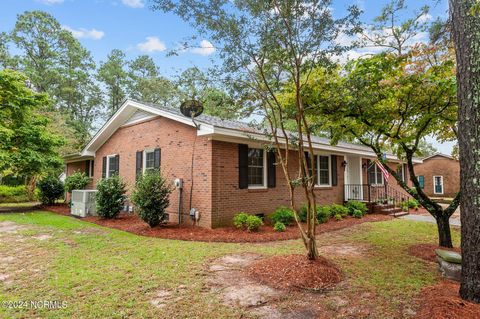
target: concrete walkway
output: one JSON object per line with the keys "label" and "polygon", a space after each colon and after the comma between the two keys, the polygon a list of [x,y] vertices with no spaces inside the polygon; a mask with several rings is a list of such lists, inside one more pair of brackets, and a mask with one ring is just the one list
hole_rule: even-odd
{"label": "concrete walkway", "polygon": [[[399,218],[404,219],[415,221],[420,221],[425,222],[436,223],[436,219],[435,221],[434,217],[425,215],[417,215],[409,214],[411,215],[406,215]],[[450,221],[450,225],[455,226],[461,226],[459,218],[450,218],[449,223]]]}

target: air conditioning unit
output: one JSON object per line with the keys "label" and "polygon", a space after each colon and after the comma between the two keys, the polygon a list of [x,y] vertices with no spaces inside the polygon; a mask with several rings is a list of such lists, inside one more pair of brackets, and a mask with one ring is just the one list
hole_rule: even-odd
{"label": "air conditioning unit", "polygon": [[96,212],[96,208],[95,197],[97,190],[73,190],[71,198],[71,214],[77,216],[81,217],[92,216],[97,216]]}

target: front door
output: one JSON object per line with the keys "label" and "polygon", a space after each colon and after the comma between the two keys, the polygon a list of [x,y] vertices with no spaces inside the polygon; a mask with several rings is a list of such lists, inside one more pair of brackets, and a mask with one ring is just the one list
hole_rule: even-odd
{"label": "front door", "polygon": [[345,182],[345,200],[363,200],[362,169],[361,164],[361,157],[349,155],[350,156],[346,156]]}
{"label": "front door", "polygon": [[444,193],[443,188],[443,176],[434,176],[434,193],[437,194],[442,194]]}

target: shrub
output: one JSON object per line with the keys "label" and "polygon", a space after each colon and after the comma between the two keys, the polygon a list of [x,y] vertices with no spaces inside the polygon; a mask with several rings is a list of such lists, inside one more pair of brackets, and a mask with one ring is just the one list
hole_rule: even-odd
{"label": "shrub", "polygon": [[330,207],[331,215],[334,216],[338,214],[339,215],[343,217],[346,217],[349,213],[349,209],[346,207],[342,205],[336,204],[332,204]]}
{"label": "shrub", "polygon": [[64,194],[64,186],[58,177],[53,176],[49,176],[36,183],[40,193],[40,201],[45,205],[50,205],[54,204],[56,200],[61,198]]}
{"label": "shrub", "polygon": [[84,189],[90,182],[90,179],[85,173],[81,172],[76,172],[71,175],[67,176],[65,180],[65,191],[69,193],[70,193],[74,190],[80,190]]}
{"label": "shrub", "polygon": [[364,216],[364,212],[360,211],[362,210],[355,209],[352,214],[353,217],[358,218],[362,218]]}
{"label": "shrub", "polygon": [[406,201],[404,201],[400,203],[400,208],[403,210],[401,211],[408,212],[409,206],[408,202]]}
{"label": "shrub", "polygon": [[24,185],[18,186],[14,186],[0,185],[0,203],[11,203],[24,202],[28,201],[28,198],[26,188]]}
{"label": "shrub", "polygon": [[318,206],[317,208],[317,212],[316,216],[318,223],[326,223],[331,216],[331,211],[329,206],[325,205],[326,206]]}
{"label": "shrub", "polygon": [[353,216],[353,213],[357,210],[361,212],[363,216],[365,214],[366,214],[368,209],[367,208],[366,204],[362,202],[351,200],[353,201],[348,201],[345,205],[349,210],[349,214]]}
{"label": "shrub", "polygon": [[291,225],[294,221],[295,220],[294,213],[292,210],[284,206],[279,206],[275,211],[275,212],[270,215],[270,219],[274,225],[278,222],[282,222],[281,223],[287,226]]}
{"label": "shrub", "polygon": [[115,218],[119,213],[122,209],[126,198],[125,184],[118,175],[104,179],[100,179],[97,184],[96,205],[97,209],[97,213],[103,218]]}
{"label": "shrub", "polygon": [[418,210],[419,206],[419,202],[416,199],[412,198],[410,199],[408,199],[407,202],[408,208],[412,208],[413,209]]}
{"label": "shrub", "polygon": [[299,211],[298,216],[299,214],[299,218],[301,222],[306,222],[307,220],[307,206],[308,205],[304,204],[300,207]]}
{"label": "shrub", "polygon": [[132,201],[135,205],[137,211],[140,218],[147,223],[150,227],[154,227],[166,221],[168,216],[166,209],[169,205],[169,197],[172,191],[172,188],[168,182],[163,178],[158,170],[150,171],[138,178],[131,196]]}
{"label": "shrub", "polygon": [[334,217],[336,221],[341,221],[343,218],[341,214],[336,214],[332,217]]}
{"label": "shrub", "polygon": [[281,222],[276,222],[274,226],[274,231],[279,232],[284,232],[286,229],[286,225]]}
{"label": "shrub", "polygon": [[254,232],[259,230],[259,229],[263,224],[263,222],[261,218],[257,216],[253,215],[249,215],[246,220],[246,227],[248,232]]}
{"label": "shrub", "polygon": [[250,215],[242,212],[237,214],[236,214],[233,219],[234,226],[237,228],[246,229],[247,227],[247,220],[249,216]]}

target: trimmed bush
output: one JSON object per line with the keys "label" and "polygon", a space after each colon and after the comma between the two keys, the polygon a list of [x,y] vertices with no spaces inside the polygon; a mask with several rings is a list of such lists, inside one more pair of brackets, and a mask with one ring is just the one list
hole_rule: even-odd
{"label": "trimmed bush", "polygon": [[291,225],[294,221],[295,220],[294,213],[292,210],[287,207],[283,206],[281,206],[276,209],[274,213],[272,213],[269,217],[273,224],[275,224],[279,222],[287,226]]}
{"label": "trimmed bush", "polygon": [[362,202],[356,201],[350,200],[352,201],[348,201],[345,205],[349,210],[349,214],[353,216],[354,212],[357,210],[361,212],[363,216],[365,214],[366,214],[368,210],[366,204]]}
{"label": "trimmed bush", "polygon": [[40,200],[44,205],[51,205],[55,203],[55,201],[63,197],[64,193],[64,186],[58,177],[53,176],[49,176],[44,178],[37,183],[37,186],[39,190]]}
{"label": "trimmed bush", "polygon": [[326,206],[318,206],[317,208],[317,212],[316,217],[319,224],[324,223],[328,221],[328,220],[331,216],[331,211],[329,206],[325,205]]}
{"label": "trimmed bush", "polygon": [[169,197],[173,189],[167,181],[163,178],[158,170],[149,171],[138,178],[135,185],[131,198],[134,204],[140,218],[146,222],[150,227],[154,227],[166,221],[168,216],[166,209],[169,205]]}
{"label": "trimmed bush", "polygon": [[352,214],[353,217],[356,218],[361,218],[365,215],[364,214],[361,210],[355,209]]}
{"label": "trimmed bush", "polygon": [[254,232],[259,230],[259,229],[263,224],[263,222],[261,218],[257,216],[253,215],[249,215],[246,221],[246,228],[248,232]]}
{"label": "trimmed bush", "polygon": [[333,204],[330,206],[331,216],[339,215],[343,217],[346,217],[349,213],[349,209],[346,207],[342,205],[337,204]]}
{"label": "trimmed bush", "polygon": [[286,225],[281,222],[276,222],[273,229],[275,230],[273,231],[280,232],[284,232],[286,229]]}
{"label": "trimmed bush", "polygon": [[0,185],[0,203],[10,203],[27,202],[28,198],[26,188],[24,185],[18,186],[14,186]]}
{"label": "trimmed bush", "polygon": [[336,221],[341,221],[343,218],[341,214],[336,214],[332,217],[334,217]]}
{"label": "trimmed bush", "polygon": [[407,202],[408,208],[409,208],[413,209],[418,210],[419,206],[419,202],[416,199],[412,198],[410,199],[408,199]]}
{"label": "trimmed bush", "polygon": [[83,172],[76,172],[71,175],[67,176],[65,180],[65,191],[71,194],[72,190],[83,190],[90,183],[91,179]]}
{"label": "trimmed bush", "polygon": [[250,215],[242,212],[237,214],[236,214],[233,219],[234,226],[237,228],[246,229],[247,227],[247,220],[249,216]]}
{"label": "trimmed bush", "polygon": [[124,203],[126,199],[126,195],[125,184],[119,176],[115,176],[107,178],[98,180],[97,187],[96,202],[97,212],[100,217],[110,219],[115,218],[119,214],[123,207]]}
{"label": "trimmed bush", "polygon": [[307,220],[307,206],[308,205],[304,204],[300,207],[298,214],[299,218],[301,222],[306,222]]}

